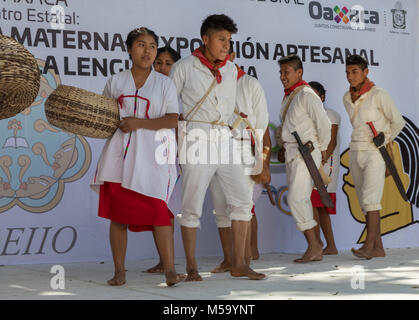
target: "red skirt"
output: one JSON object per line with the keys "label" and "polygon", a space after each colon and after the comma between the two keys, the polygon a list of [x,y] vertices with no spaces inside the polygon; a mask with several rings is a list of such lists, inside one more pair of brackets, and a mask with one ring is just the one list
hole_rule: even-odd
{"label": "red skirt", "polygon": [[120,183],[105,182],[100,186],[99,205],[98,216],[109,219],[115,222],[128,225],[128,229],[133,232],[150,231],[154,230],[153,226],[172,226],[170,219],[174,219],[174,216],[168,208],[166,203],[162,200],[144,195],[122,187]]}
{"label": "red skirt", "polygon": [[[317,190],[315,189],[314,188],[311,195],[311,199],[312,205],[313,207],[317,207],[321,208],[325,207],[321,200],[320,196]],[[336,214],[336,193],[329,193],[330,196],[334,205],[334,207],[332,208],[326,208],[327,212],[330,214]]]}

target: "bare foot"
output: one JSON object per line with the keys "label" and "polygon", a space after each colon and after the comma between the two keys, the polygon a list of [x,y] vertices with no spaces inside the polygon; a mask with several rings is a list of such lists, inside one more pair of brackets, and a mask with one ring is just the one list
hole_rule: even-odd
{"label": "bare foot", "polygon": [[260,256],[258,251],[254,251],[256,252],[252,252],[252,258],[250,259],[254,260],[258,260]]}
{"label": "bare foot", "polygon": [[162,273],[160,274],[164,273],[164,269],[162,264],[161,261],[157,264],[157,265],[153,267],[146,270],[146,273]]}
{"label": "bare foot", "polygon": [[372,258],[373,256],[371,252],[364,250],[366,249],[361,248],[357,250],[353,248],[351,250],[354,255],[359,258],[363,258],[368,260]]}
{"label": "bare foot", "polygon": [[187,272],[187,276],[185,280],[185,282],[191,282],[198,281],[202,281],[202,279],[197,270],[196,269],[192,269],[192,270]]}
{"label": "bare foot", "polygon": [[245,257],[245,263],[247,266],[251,266],[250,265],[252,259],[251,255],[250,257]]}
{"label": "bare foot", "polygon": [[317,261],[321,261],[323,259],[322,254],[323,250],[322,247],[318,247],[320,248],[308,248],[304,255],[300,258],[294,260],[295,263],[305,263]]}
{"label": "bare foot", "polygon": [[211,273],[222,273],[227,272],[231,270],[231,263],[227,262],[224,260],[221,264],[212,270]]}
{"label": "bare foot", "polygon": [[265,278],[266,276],[265,274],[259,273],[258,273],[253,270],[248,266],[246,265],[244,265],[240,267],[232,267],[230,273],[232,277],[247,277],[251,280],[261,280]]}
{"label": "bare foot", "polygon": [[326,255],[337,255],[338,253],[338,251],[336,247],[328,247],[327,245],[327,247],[323,249],[323,253],[321,254]]}
{"label": "bare foot", "polygon": [[372,253],[372,257],[385,257],[386,255],[384,249],[378,249],[374,248],[371,253]]}
{"label": "bare foot", "polygon": [[166,273],[166,285],[170,287],[175,285],[185,280],[186,276],[182,274],[178,274],[174,271],[173,271]]}
{"label": "bare foot", "polygon": [[125,284],[126,282],[125,275],[125,271],[121,271],[123,272],[115,272],[114,277],[106,282],[108,283],[108,284],[112,286],[120,286]]}

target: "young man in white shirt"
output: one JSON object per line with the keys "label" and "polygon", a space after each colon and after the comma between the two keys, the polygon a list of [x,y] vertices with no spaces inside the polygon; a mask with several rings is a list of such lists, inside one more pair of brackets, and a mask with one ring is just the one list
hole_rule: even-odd
{"label": "young man in white shirt", "polygon": [[383,247],[380,228],[380,217],[381,203],[384,185],[386,165],[377,147],[373,142],[373,133],[367,122],[372,122],[377,132],[383,132],[385,137],[385,145],[393,141],[404,127],[405,122],[390,96],[384,89],[378,87],[368,79],[369,68],[366,59],[359,55],[352,55],[346,59],[346,74],[350,87],[343,98],[343,102],[350,119],[353,129],[350,145],[350,168],[361,209],[366,214],[367,226],[367,237],[363,246],[358,250],[352,249],[353,254],[358,257],[368,259],[385,256],[385,251]]}
{"label": "young man in white shirt", "polygon": [[[320,99],[303,79],[303,66],[300,58],[296,54],[279,59],[280,78],[285,90],[285,95],[281,105],[282,139],[284,143],[286,168],[288,187],[288,203],[297,225],[297,229],[303,232],[309,246],[301,258],[293,261],[297,263],[303,263],[322,260],[322,246],[315,232],[316,222],[313,217],[313,212],[310,198],[313,187],[313,181],[306,165],[298,149],[298,144],[292,133],[297,132],[303,144],[312,141],[314,148],[311,155],[317,167],[321,165],[322,157],[325,157],[331,134],[331,125]],[[289,109],[285,110],[289,103]]]}
{"label": "young man in white shirt", "polygon": [[[258,130],[264,134],[263,139],[263,166],[262,175],[257,178],[259,185],[255,185],[255,181],[250,176],[246,176],[248,180],[248,184],[253,194],[254,203],[263,191],[263,185],[270,182],[270,173],[269,168],[271,143],[268,129],[269,117],[268,109],[265,94],[261,85],[257,79],[247,74],[236,65],[238,72],[237,87],[236,112],[228,123],[237,130],[238,138],[246,138],[241,146],[239,151],[249,164],[254,165],[255,159],[251,149],[250,135],[244,133],[247,130]],[[217,175],[215,175],[210,184],[210,188],[214,209],[215,220],[219,231],[224,257],[222,263],[211,271],[213,273],[218,273],[230,271],[231,267],[232,254],[231,237],[231,221],[228,215],[226,198],[220,186]],[[246,248],[246,263],[250,263],[250,260],[257,260],[259,256],[257,245],[257,222],[253,205],[252,213],[254,214],[250,223],[248,232]],[[230,61],[233,62],[235,58],[235,53],[230,47]]]}

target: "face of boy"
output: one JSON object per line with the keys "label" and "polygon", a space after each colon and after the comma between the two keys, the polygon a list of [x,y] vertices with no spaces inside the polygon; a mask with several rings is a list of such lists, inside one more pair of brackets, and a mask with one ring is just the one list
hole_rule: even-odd
{"label": "face of boy", "polygon": [[157,44],[153,37],[149,35],[141,35],[134,41],[131,47],[128,51],[132,58],[133,65],[141,69],[147,69],[151,67],[156,57],[157,53]]}
{"label": "face of boy", "polygon": [[209,61],[214,63],[218,60],[224,60],[228,54],[230,47],[231,33],[225,30],[220,31],[214,31],[210,32],[210,35],[205,35],[202,37],[205,47],[205,53],[206,57]]}
{"label": "face of boy", "polygon": [[291,64],[285,63],[287,64],[282,64],[280,67],[280,79],[284,87],[284,89],[288,89],[290,88],[302,79],[302,75],[303,71],[304,70],[300,69],[295,70],[292,64]]}
{"label": "face of boy", "polygon": [[318,95],[322,102],[326,101],[325,100],[325,95],[321,95],[319,91],[313,88],[312,88],[314,92]]}
{"label": "face of boy", "polygon": [[366,79],[368,75],[369,70],[366,67],[363,71],[360,66],[356,65],[350,65],[346,67],[346,73],[347,79],[350,84],[351,87],[357,87],[363,83]]}
{"label": "face of boy", "polygon": [[168,52],[162,52],[156,59],[154,63],[154,67],[156,71],[165,75],[168,76],[174,63],[174,61],[171,56]]}

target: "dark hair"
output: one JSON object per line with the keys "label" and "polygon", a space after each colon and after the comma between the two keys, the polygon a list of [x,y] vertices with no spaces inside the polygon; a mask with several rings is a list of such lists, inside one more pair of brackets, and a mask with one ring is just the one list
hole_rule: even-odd
{"label": "dark hair", "polygon": [[158,48],[157,53],[156,60],[158,56],[163,53],[166,52],[170,55],[174,62],[176,62],[181,59],[181,57],[179,53],[169,46],[165,46],[165,47]]}
{"label": "dark hair", "polygon": [[[153,37],[158,47],[158,36],[151,30],[145,27],[141,27],[133,30],[128,33],[127,38],[125,42],[128,51],[132,46],[132,45],[137,38],[142,35],[149,35]],[[130,57],[131,59],[131,54]]]}
{"label": "dark hair", "polygon": [[308,83],[310,86],[320,94],[320,96],[324,95],[325,97],[326,93],[326,92],[322,84],[318,82],[314,81],[312,81]]}
{"label": "dark hair", "polygon": [[201,37],[204,35],[209,35],[210,31],[220,31],[225,30],[233,34],[237,33],[238,30],[236,25],[232,19],[227,16],[223,14],[219,14],[221,15],[211,15],[206,18],[202,23],[200,31]]}
{"label": "dark hair", "polygon": [[360,55],[352,55],[346,58],[346,66],[352,65],[356,65],[360,67],[363,70],[367,68],[368,68],[368,62],[365,58]]}
{"label": "dark hair", "polygon": [[295,54],[291,54],[293,55],[289,55],[282,58],[281,58],[278,62],[281,67],[283,64],[290,64],[293,66],[294,70],[302,69],[303,71],[303,65],[301,60],[299,56]]}

